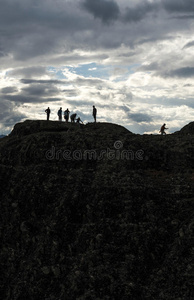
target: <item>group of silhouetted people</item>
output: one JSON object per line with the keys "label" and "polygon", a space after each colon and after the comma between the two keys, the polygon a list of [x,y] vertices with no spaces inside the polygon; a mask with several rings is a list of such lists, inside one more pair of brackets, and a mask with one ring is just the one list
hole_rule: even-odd
{"label": "group of silhouetted people", "polygon": [[[69,116],[71,121],[71,123],[75,123],[75,120],[79,125],[81,121],[82,124],[83,122],[80,118],[79,116],[78,118],[76,113],[71,114],[71,116],[70,116],[70,112],[68,108],[64,111],[64,118],[67,123],[69,120]],[[95,106],[93,104],[93,110],[92,114],[94,119],[94,122],[96,122],[97,110]],[[62,116],[63,112],[62,111],[62,107],[59,108],[61,109],[59,109],[57,114],[58,116],[59,121],[62,121]],[[49,121],[51,111],[49,107],[45,110],[45,112],[47,115],[47,121]]]}
{"label": "group of silhouetted people", "polygon": [[[66,122],[69,122],[69,117],[70,117],[71,123],[75,123],[75,120],[79,125],[81,121],[82,124],[84,122],[79,118],[81,117],[76,118],[77,116],[77,114],[75,113],[71,114],[71,116],[70,116],[70,112],[68,108],[64,111],[64,118]],[[159,133],[161,133],[161,135],[166,135],[166,134],[165,130],[169,129],[167,128],[165,122],[161,127]],[[97,110],[95,106],[93,104],[93,109],[92,113],[94,120],[94,122],[96,122]],[[62,121],[62,108],[61,106],[57,113],[58,115],[59,121]],[[49,107],[45,110],[45,111],[47,115],[47,121],[49,121],[51,111]]]}

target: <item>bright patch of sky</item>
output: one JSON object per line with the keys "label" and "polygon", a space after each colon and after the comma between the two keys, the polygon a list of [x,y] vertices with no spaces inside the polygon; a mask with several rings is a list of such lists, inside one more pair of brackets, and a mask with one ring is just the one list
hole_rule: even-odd
{"label": "bright patch of sky", "polygon": [[[55,74],[55,77],[60,80],[66,79],[68,78],[67,73],[75,74],[79,76],[79,75],[85,78],[99,78],[107,80],[109,79],[115,81],[115,82],[127,80],[130,74],[133,74],[138,67],[140,67],[140,64],[134,64],[125,67],[121,66],[113,67],[115,66],[105,66],[94,63],[91,63],[87,64],[83,64],[76,66],[65,66],[61,68],[56,69],[56,68],[51,66],[47,68],[49,72]],[[66,70],[66,72],[63,71]]]}
{"label": "bright patch of sky", "polygon": [[86,64],[80,65],[72,70],[73,71],[77,73],[79,75],[86,77],[92,77],[96,78],[107,79],[109,78],[109,74],[111,67],[104,66],[100,65],[98,65],[95,63],[89,63],[91,64]]}
{"label": "bright patch of sky", "polygon": [[48,71],[52,73],[55,73],[56,78],[61,79],[67,79],[67,77],[64,72],[64,69],[68,70],[68,73],[76,74],[82,76],[86,78],[89,77],[105,79],[107,79],[111,76],[110,75],[112,68],[111,66],[105,66],[99,65],[95,63],[91,63],[87,64],[83,64],[76,66],[65,66],[60,69],[57,69],[53,67],[48,67]]}

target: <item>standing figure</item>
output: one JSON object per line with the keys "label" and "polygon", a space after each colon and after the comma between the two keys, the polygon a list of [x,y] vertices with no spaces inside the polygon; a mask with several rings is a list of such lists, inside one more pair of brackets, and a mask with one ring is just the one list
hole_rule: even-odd
{"label": "standing figure", "polygon": [[165,134],[166,136],[166,132],[164,130],[169,128],[164,127],[166,126],[165,122],[161,127],[160,131],[158,131],[162,134],[161,135]]}
{"label": "standing figure", "polygon": [[74,124],[76,117],[76,115],[78,114],[75,113],[70,116],[72,124],[73,122]]}
{"label": "standing figure", "polygon": [[59,108],[58,113],[59,121],[62,121],[62,107],[60,107],[60,110]]}
{"label": "standing figure", "polygon": [[94,122],[96,122],[97,109],[96,109],[94,105],[93,106],[93,112]]}
{"label": "standing figure", "polygon": [[64,112],[64,118],[67,123],[69,119],[70,110],[69,112],[68,107]]}
{"label": "standing figure", "polygon": [[49,106],[45,111],[47,115],[47,121],[49,121],[50,113],[51,112]]}

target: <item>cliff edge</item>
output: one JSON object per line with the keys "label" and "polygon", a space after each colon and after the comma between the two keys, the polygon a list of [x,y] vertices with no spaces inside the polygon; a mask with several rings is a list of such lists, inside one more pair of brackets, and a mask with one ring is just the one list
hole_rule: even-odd
{"label": "cliff edge", "polygon": [[10,136],[0,139],[0,166],[1,184],[0,189],[1,199],[0,203],[1,219],[1,248],[0,255],[2,271],[0,287],[3,300],[40,299],[55,300],[64,299],[70,300],[109,299],[159,299],[193,299],[194,295],[193,283],[194,273],[194,220],[194,139],[193,122],[176,134],[163,136],[157,135],[136,135],[119,125],[104,123],[92,123],[85,125],[36,120],[16,124]]}

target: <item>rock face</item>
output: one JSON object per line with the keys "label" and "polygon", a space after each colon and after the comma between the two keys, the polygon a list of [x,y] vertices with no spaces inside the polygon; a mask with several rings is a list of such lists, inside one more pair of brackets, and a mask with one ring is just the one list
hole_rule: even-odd
{"label": "rock face", "polygon": [[[165,299],[194,299],[194,131],[187,128],[175,134],[163,136],[133,134],[120,125],[101,123],[83,125],[46,121],[26,121],[15,125],[11,135],[0,140],[0,166],[1,184],[0,188],[1,234],[1,279],[0,286],[2,300],[35,300],[43,299],[92,300]],[[194,128],[194,124],[189,123],[190,129]]]}
{"label": "rock face", "polygon": [[182,135],[185,134],[190,135],[194,134],[194,122],[192,122],[188,124],[181,129],[180,132]]}

